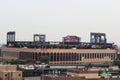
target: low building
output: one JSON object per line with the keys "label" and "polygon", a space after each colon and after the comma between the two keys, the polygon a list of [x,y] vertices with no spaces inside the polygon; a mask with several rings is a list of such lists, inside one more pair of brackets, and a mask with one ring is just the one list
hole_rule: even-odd
{"label": "low building", "polygon": [[22,80],[22,71],[17,71],[17,66],[13,65],[0,65],[0,80]]}
{"label": "low building", "polygon": [[[83,77],[87,80],[91,79],[92,80],[94,79],[95,80],[101,79],[100,80],[104,78],[104,80],[111,78],[109,79],[112,80],[112,79],[115,80],[113,79],[118,80],[120,79],[119,76],[120,72],[119,74],[119,70],[112,70],[102,69],[102,73],[101,70],[101,68],[91,68],[87,70],[81,70],[77,69],[69,70],[68,69],[67,74],[72,76]],[[117,73],[117,74],[116,75],[116,73]]]}
{"label": "low building", "polygon": [[45,76],[40,78],[42,79],[40,80],[120,80],[119,78],[103,78],[105,79],[99,78],[88,78],[73,76],[75,77],[69,76]]}
{"label": "low building", "polygon": [[85,78],[77,77],[65,76],[41,76],[41,80],[87,80]]}
{"label": "low building", "polygon": [[100,69],[94,69],[84,70],[80,70],[76,69],[74,70],[68,70],[67,74],[73,76],[83,77],[87,79],[97,78],[101,78],[100,77],[98,74],[98,70]]}

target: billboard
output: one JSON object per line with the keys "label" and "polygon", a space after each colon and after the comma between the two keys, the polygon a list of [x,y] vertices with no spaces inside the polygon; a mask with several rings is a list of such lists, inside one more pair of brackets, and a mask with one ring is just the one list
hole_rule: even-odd
{"label": "billboard", "polygon": [[43,34],[35,34],[34,37],[34,41],[37,42],[45,42],[45,35]]}
{"label": "billboard", "polygon": [[35,41],[40,41],[40,37],[39,36],[35,36]]}
{"label": "billboard", "polygon": [[40,42],[45,42],[45,35],[43,34],[44,35],[40,35]]}

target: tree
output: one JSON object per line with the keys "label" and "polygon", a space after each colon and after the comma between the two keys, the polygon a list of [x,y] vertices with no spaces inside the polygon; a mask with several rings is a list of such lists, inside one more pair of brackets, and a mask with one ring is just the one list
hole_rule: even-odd
{"label": "tree", "polygon": [[111,63],[108,61],[106,61],[102,64],[106,64],[107,65]]}
{"label": "tree", "polygon": [[112,63],[115,65],[116,65],[120,66],[120,60],[116,60]]}
{"label": "tree", "polygon": [[26,63],[35,63],[35,60],[28,58],[30,59],[26,59]]}
{"label": "tree", "polygon": [[105,74],[107,74],[105,70],[99,70],[98,73],[99,77],[100,75],[102,79],[103,78],[107,75]]}
{"label": "tree", "polygon": [[43,63],[44,63],[48,64],[50,59],[49,58],[48,56],[41,56],[40,58],[40,62]]}
{"label": "tree", "polygon": [[84,67],[87,69],[88,71],[88,69],[93,67],[94,66],[90,63]]}
{"label": "tree", "polygon": [[9,63],[13,64],[17,64],[15,65],[20,64],[25,64],[27,62],[24,60],[17,59],[15,60],[10,60],[12,61]]}

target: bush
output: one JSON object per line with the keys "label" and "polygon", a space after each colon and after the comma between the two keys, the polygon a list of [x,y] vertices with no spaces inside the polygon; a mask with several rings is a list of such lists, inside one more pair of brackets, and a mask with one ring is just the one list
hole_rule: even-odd
{"label": "bush", "polygon": [[15,65],[20,64],[25,64],[27,62],[24,60],[15,59],[17,60],[13,60],[9,63],[13,64],[17,64]]}
{"label": "bush", "polygon": [[50,59],[49,58],[48,56],[41,56],[40,58],[40,62],[43,63],[44,63],[48,64]]}

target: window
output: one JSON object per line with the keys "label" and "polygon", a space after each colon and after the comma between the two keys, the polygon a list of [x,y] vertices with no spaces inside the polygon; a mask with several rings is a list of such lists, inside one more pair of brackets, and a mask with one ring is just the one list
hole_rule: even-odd
{"label": "window", "polygon": [[65,61],[65,53],[62,53],[63,61]]}
{"label": "window", "polygon": [[20,76],[21,76],[21,74],[17,75]]}
{"label": "window", "polygon": [[69,61],[71,61],[71,53],[69,53]]}
{"label": "window", "polygon": [[54,55],[54,61],[56,61],[56,53],[52,54]]}
{"label": "window", "polygon": [[50,57],[50,61],[53,61],[53,53],[51,53]]}
{"label": "window", "polygon": [[62,61],[63,55],[62,57],[62,53],[60,53],[60,61]]}
{"label": "window", "polygon": [[85,55],[84,53],[85,57],[86,59],[87,57],[86,53]]}
{"label": "window", "polygon": [[5,77],[7,77],[7,74],[5,74]]}
{"label": "window", "polygon": [[81,62],[82,55],[83,54],[79,54],[79,59]]}
{"label": "window", "polygon": [[69,61],[69,53],[66,53],[66,61]]}
{"label": "window", "polygon": [[59,61],[60,55],[59,57],[59,53],[56,53],[56,61]]}
{"label": "window", "polygon": [[90,54],[89,52],[90,59],[94,57],[94,54],[92,53]]}

